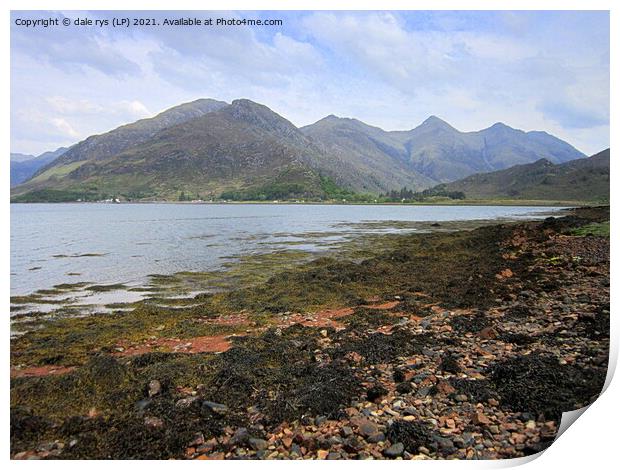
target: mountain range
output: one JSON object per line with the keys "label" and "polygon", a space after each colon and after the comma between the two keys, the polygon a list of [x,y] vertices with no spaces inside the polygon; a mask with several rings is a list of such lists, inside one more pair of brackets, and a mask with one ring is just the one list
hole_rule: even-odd
{"label": "mountain range", "polygon": [[543,158],[555,165],[582,158],[583,154],[567,143],[544,132],[524,132],[500,123],[476,132],[461,132],[433,115],[410,131],[386,131],[357,120],[330,115],[311,125],[299,128],[267,107],[246,99],[235,100],[230,104],[221,101],[203,99],[173,107],[152,118],[144,119],[86,139],[72,146],[57,158],[41,167],[32,178],[12,190],[13,200],[90,200],[111,197],[130,199],[226,198],[231,199],[271,199],[300,198],[323,199],[352,192],[375,194],[403,187],[419,190],[477,173],[506,169],[514,165],[533,163]]}

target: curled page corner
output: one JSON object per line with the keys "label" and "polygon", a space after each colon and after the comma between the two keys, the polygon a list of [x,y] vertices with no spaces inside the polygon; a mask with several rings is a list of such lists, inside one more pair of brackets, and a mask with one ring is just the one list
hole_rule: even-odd
{"label": "curled page corner", "polygon": [[558,429],[558,431],[555,437],[554,442],[586,411],[590,405],[584,407],[579,409],[566,412],[563,412]]}

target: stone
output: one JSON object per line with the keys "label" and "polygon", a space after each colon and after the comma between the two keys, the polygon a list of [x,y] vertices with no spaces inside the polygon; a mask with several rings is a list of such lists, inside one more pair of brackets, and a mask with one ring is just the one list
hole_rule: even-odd
{"label": "stone", "polygon": [[361,434],[366,437],[370,436],[379,432],[378,427],[376,424],[368,420],[363,420],[358,424],[360,434]]}
{"label": "stone", "polygon": [[437,383],[435,387],[438,393],[442,394],[447,395],[454,393],[455,393],[456,389],[446,380],[442,380]]}
{"label": "stone", "polygon": [[210,452],[218,445],[218,441],[214,438],[208,440],[201,445],[200,445],[196,448],[196,452],[201,453],[206,453]]}
{"label": "stone", "polygon": [[267,448],[268,444],[266,440],[257,438],[250,438],[249,437],[248,442],[251,448],[257,451],[264,450]]}
{"label": "stone", "polygon": [[396,390],[398,393],[402,394],[406,394],[411,392],[413,388],[410,382],[402,382],[397,385]]}
{"label": "stone", "polygon": [[151,380],[148,385],[148,397],[152,397],[160,393],[162,389],[161,383],[157,380]]}
{"label": "stone", "polygon": [[329,453],[327,450],[322,450],[322,449],[317,451],[317,458],[321,460],[325,460]]}
{"label": "stone", "polygon": [[357,453],[359,450],[363,448],[363,446],[354,435],[345,439],[345,440],[343,444],[343,449],[347,452],[353,454]]}
{"label": "stone", "polygon": [[378,432],[366,437],[366,441],[370,443],[375,443],[382,442],[386,439],[384,434],[380,432]]}
{"label": "stone", "polygon": [[398,370],[394,370],[393,374],[393,378],[396,383],[404,382],[406,378],[405,374],[402,370],[396,369]]}
{"label": "stone", "polygon": [[367,391],[367,397],[369,401],[373,402],[378,399],[386,395],[388,392],[385,388],[379,385],[378,385],[371,388]]}
{"label": "stone", "polygon": [[157,417],[145,417],[144,422],[145,426],[152,428],[163,428],[164,424],[163,420]]}
{"label": "stone", "polygon": [[353,431],[351,427],[347,426],[343,426],[341,429],[341,433],[343,437],[348,437],[352,435],[353,433]]}
{"label": "stone", "polygon": [[239,427],[235,432],[231,438],[230,443],[234,445],[248,445],[250,437],[248,430],[243,427]]}
{"label": "stone", "polygon": [[198,400],[198,397],[188,397],[178,400],[175,404],[175,406],[179,408],[187,408],[191,406],[192,404]]}
{"label": "stone", "polygon": [[391,458],[395,458],[402,455],[404,451],[404,444],[399,442],[395,444],[394,444],[388,448],[383,451],[383,453],[386,457]]}
{"label": "stone", "polygon": [[226,405],[209,401],[206,400],[202,402],[202,406],[203,410],[208,410],[216,414],[220,414],[220,415],[224,414],[228,412],[228,408]]}
{"label": "stone", "polygon": [[200,445],[204,444],[205,441],[204,436],[202,433],[197,433],[195,436],[193,441],[191,442],[190,442],[189,446],[194,447],[200,446]]}
{"label": "stone", "polygon": [[484,340],[489,340],[497,338],[497,331],[492,327],[487,327],[483,329],[478,333],[479,337]]}
{"label": "stone", "polygon": [[487,425],[491,423],[490,419],[485,415],[481,412],[477,412],[472,416],[472,420],[474,424],[479,425]]}
{"label": "stone", "polygon": [[438,436],[435,436],[434,439],[439,446],[439,447],[443,454],[448,454],[453,452],[456,450],[453,443],[450,439]]}
{"label": "stone", "polygon": [[138,401],[135,405],[135,409],[140,412],[141,411],[143,411],[148,408],[148,406],[152,403],[152,399],[145,398],[143,399]]}

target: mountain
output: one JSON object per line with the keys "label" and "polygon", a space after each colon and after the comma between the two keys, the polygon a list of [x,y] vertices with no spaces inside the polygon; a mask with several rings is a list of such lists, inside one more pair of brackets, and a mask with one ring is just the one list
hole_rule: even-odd
{"label": "mountain", "polygon": [[359,191],[378,193],[390,188],[403,187],[425,188],[433,185],[436,181],[416,171],[407,161],[406,149],[392,134],[377,127],[373,127],[355,119],[341,118],[331,115],[313,124],[299,129],[317,144],[329,158],[322,166],[330,169],[332,174],[349,173],[336,165],[355,165],[357,178],[345,180],[337,176],[335,178],[337,182],[354,188]]}
{"label": "mountain", "polygon": [[[23,157],[27,157],[22,154],[11,154],[10,171],[10,180],[11,188],[29,179],[40,169],[49,164],[66,152],[68,149],[65,147],[61,147],[54,151],[49,151],[37,156],[26,156],[32,158],[21,158]],[[23,156],[15,159],[12,157],[15,155]]]}
{"label": "mountain", "polygon": [[[37,191],[49,189],[60,190],[73,194],[94,195],[120,195],[130,198],[164,197],[174,199],[184,194],[188,196],[218,197],[223,192],[230,192],[235,199],[263,194],[267,199],[279,196],[318,197],[323,195],[321,175],[307,163],[315,160],[314,155],[320,151],[291,123],[266,107],[248,100],[236,100],[232,104],[154,133],[148,140],[139,145],[126,146],[123,151],[104,157],[101,153],[80,162],[68,172],[59,177],[51,176],[44,180],[45,175],[57,173],[57,163],[23,187]],[[65,168],[75,165],[63,157]]]}
{"label": "mountain", "polygon": [[584,158],[583,154],[567,143],[544,132],[526,132],[512,128],[502,123],[497,123],[486,129],[473,132],[461,132],[435,116],[431,116],[419,126],[409,131],[400,131],[391,133],[406,147],[409,164],[417,171],[439,182],[452,181],[474,173],[493,171],[507,168],[516,164],[530,163],[544,157],[554,163],[560,163],[579,158]]}
{"label": "mountain", "polygon": [[28,154],[16,153],[10,153],[10,161],[13,162],[22,162],[36,158],[36,156]]}
{"label": "mountain", "polygon": [[514,166],[508,169],[489,173],[472,175],[460,180],[432,188],[439,191],[461,191],[470,199],[519,199],[542,200],[575,201],[608,201],[610,189],[610,150],[608,149],[588,158],[579,159],[560,164],[555,164],[546,159],[541,159],[533,163]]}
{"label": "mountain", "polygon": [[131,199],[192,198],[266,199],[344,197],[352,192],[376,194],[403,187],[420,190],[476,172],[502,169],[517,163],[529,163],[544,157],[557,163],[584,156],[568,144],[545,133],[520,131],[501,124],[476,132],[460,132],[434,115],[413,130],[388,132],[357,120],[330,116],[300,129],[264,105],[240,98],[231,104],[213,100],[199,100],[172,108],[154,117],[123,126],[101,135],[92,136],[73,146],[59,158],[41,169],[32,179],[12,190],[13,200],[53,200],[98,199],[115,196]]}
{"label": "mountain", "polygon": [[[180,105],[169,109],[153,117],[140,120],[130,124],[124,125],[101,135],[93,135],[73,146],[58,161],[54,162],[54,167],[69,166],[73,169],[77,168],[81,162],[101,160],[111,157],[131,147],[145,142],[162,130],[201,116],[228,105],[224,102],[210,99],[201,99]],[[41,173],[48,169],[44,168]]]}

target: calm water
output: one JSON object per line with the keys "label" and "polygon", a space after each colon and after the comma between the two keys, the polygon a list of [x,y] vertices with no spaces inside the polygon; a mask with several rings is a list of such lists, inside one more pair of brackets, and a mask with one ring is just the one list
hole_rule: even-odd
{"label": "calm water", "polygon": [[488,219],[536,218],[558,209],[546,207],[434,206],[252,205],[233,204],[227,205],[151,204],[11,204],[11,295],[24,295],[62,283],[90,282],[99,284],[122,283],[129,285],[143,284],[148,274],[170,274],[181,271],[203,271],[216,269],[233,256],[282,249],[325,250],[331,243],[355,234],[398,229],[363,223],[383,221],[454,221]]}

